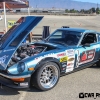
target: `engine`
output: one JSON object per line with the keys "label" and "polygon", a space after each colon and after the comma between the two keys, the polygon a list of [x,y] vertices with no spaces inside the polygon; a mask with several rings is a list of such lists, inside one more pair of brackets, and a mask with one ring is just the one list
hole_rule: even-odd
{"label": "engine", "polygon": [[39,54],[43,52],[44,52],[58,48],[54,46],[49,44],[43,43],[35,43],[33,44],[24,44],[19,47],[16,51],[14,55],[12,57],[8,65],[8,67],[9,67],[22,60],[29,57]]}
{"label": "engine", "polygon": [[29,58],[28,57],[36,55],[47,50],[47,47],[46,46],[34,45],[23,45],[19,47],[13,56],[8,66],[10,66],[18,62],[19,61],[20,61],[25,58]]}

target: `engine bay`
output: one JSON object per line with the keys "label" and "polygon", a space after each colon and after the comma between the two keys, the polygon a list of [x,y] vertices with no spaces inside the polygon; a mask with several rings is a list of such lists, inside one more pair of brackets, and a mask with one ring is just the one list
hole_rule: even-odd
{"label": "engine bay", "polygon": [[54,47],[49,45],[45,45],[41,44],[43,45],[39,44],[23,44],[25,45],[21,45],[16,51],[11,59],[11,60],[8,65],[9,66],[11,66],[16,63],[22,60],[23,59],[36,55],[41,53],[44,52],[54,49]]}

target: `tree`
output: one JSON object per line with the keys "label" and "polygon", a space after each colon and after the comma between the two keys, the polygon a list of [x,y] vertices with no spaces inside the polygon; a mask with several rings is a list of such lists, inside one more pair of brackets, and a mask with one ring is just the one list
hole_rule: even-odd
{"label": "tree", "polygon": [[91,8],[90,11],[91,9],[91,13],[95,13],[96,12],[95,8]]}
{"label": "tree", "polygon": [[100,11],[98,6],[96,9],[96,14],[99,14]]}
{"label": "tree", "polygon": [[84,9],[82,9],[81,8],[80,13],[84,13]]}
{"label": "tree", "polygon": [[67,9],[65,9],[65,12],[68,13],[70,11]]}
{"label": "tree", "polygon": [[76,13],[76,10],[72,9],[70,9],[70,13]]}

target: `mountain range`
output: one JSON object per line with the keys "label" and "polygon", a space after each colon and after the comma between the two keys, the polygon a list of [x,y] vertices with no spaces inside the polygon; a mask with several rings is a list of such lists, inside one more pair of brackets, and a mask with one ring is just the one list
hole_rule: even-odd
{"label": "mountain range", "polygon": [[89,9],[93,7],[97,8],[97,6],[100,7],[100,4],[92,3],[88,2],[84,2],[72,0],[29,0],[30,4],[31,7],[36,8],[55,8],[62,9],[60,8],[65,9],[74,9],[78,10],[83,9]]}

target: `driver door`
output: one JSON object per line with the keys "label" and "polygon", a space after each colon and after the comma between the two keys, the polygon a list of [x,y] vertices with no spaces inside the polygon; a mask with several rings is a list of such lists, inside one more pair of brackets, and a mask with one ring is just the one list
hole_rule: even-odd
{"label": "driver door", "polygon": [[97,44],[97,37],[96,33],[86,33],[83,38],[80,44],[77,48],[76,53],[77,55],[76,64],[75,68],[83,66],[87,65],[86,66],[88,66],[90,64],[92,64],[96,62],[98,58],[98,55],[96,51],[99,49],[98,46],[100,44]]}

